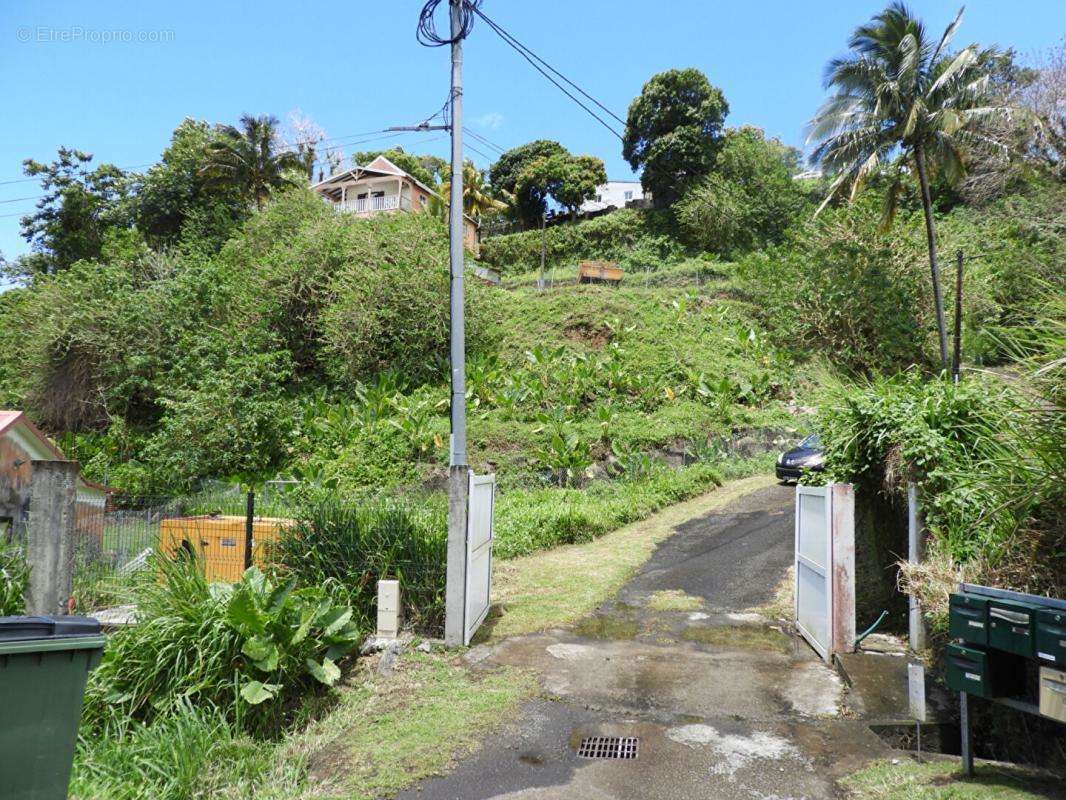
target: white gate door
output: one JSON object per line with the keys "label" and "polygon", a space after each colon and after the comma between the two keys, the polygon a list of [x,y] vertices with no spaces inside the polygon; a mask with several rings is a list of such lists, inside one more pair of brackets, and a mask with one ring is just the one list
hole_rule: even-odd
{"label": "white gate door", "polygon": [[814,487],[797,485],[795,517],[795,617],[798,631],[826,661],[830,660],[832,646],[833,594],[831,582],[832,548],[832,492],[830,487]]}
{"label": "white gate door", "polygon": [[492,546],[494,535],[494,521],[495,475],[477,476],[471,470],[470,477],[467,538],[466,549],[466,584],[464,618],[464,645],[468,645],[476,632],[487,616],[490,606],[492,567]]}

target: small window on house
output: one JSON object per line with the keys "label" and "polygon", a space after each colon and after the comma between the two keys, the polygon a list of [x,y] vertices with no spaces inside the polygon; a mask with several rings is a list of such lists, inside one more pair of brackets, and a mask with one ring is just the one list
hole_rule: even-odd
{"label": "small window on house", "polygon": [[628,201],[632,200],[634,195],[633,191],[626,191],[624,194],[624,198],[627,202]]}
{"label": "small window on house", "polygon": [[423,194],[419,194],[419,200],[421,204],[425,204],[427,201],[427,196]]}
{"label": "small window on house", "polygon": [[367,199],[369,195],[365,192],[357,194],[357,199]]}
{"label": "small window on house", "polygon": [[378,198],[379,197],[384,197],[386,192],[382,191],[375,191],[373,192],[372,193],[372,197]]}

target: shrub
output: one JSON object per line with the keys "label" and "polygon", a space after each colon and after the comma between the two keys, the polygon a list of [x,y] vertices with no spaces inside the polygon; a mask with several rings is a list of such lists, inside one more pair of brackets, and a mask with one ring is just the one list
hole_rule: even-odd
{"label": "shrub", "polygon": [[228,718],[255,730],[281,715],[284,701],[317,684],[331,685],[341,676],[337,662],[357,644],[359,629],[351,621],[352,609],[334,604],[319,587],[299,588],[294,580],[276,585],[253,566],[235,584],[207,583],[200,565],[190,560],[155,558],[152,569],[132,588],[130,599],[137,607],[138,623],[112,636],[100,667],[92,674],[86,697],[86,717],[90,725],[104,724],[115,712],[128,719],[146,721],[175,710],[180,701],[211,705],[225,712]]}
{"label": "shrub", "polygon": [[934,540],[934,550],[957,564],[975,564],[977,572],[1005,567],[1013,571],[1019,558],[1024,563],[1013,578],[1024,583],[1013,588],[1038,590],[1066,586],[1066,565],[1063,561],[1064,456],[1061,409],[1034,407],[1034,400],[995,378],[971,377],[957,385],[947,380],[924,381],[913,372],[891,378],[879,378],[865,385],[842,387],[820,412],[819,425],[826,450],[826,480],[858,481],[872,490],[902,495],[909,480],[918,483],[926,526]]}
{"label": "shrub", "polygon": [[432,628],[443,624],[444,601],[447,555],[447,519],[439,510],[417,510],[391,502],[376,502],[359,505],[329,499],[312,500],[298,516],[298,523],[282,537],[275,550],[275,558],[285,572],[305,584],[325,587],[333,597],[351,606],[368,625],[376,613],[377,580],[399,579],[406,618],[420,628]]}
{"label": "shrub", "polygon": [[795,152],[776,139],[767,140],[761,130],[750,126],[726,132],[712,174],[690,189],[674,209],[682,235],[690,245],[723,255],[728,255],[781,241],[785,232],[801,214],[807,205],[803,189],[791,178],[797,160]]}
{"label": "shrub", "polygon": [[[780,344],[809,352],[823,352],[840,366],[859,371],[890,371],[916,363],[933,364],[935,325],[933,320],[927,263],[920,243],[889,236],[879,230],[879,211],[870,197],[847,208],[831,209],[794,231],[788,243],[746,256],[737,262],[736,273],[743,290],[762,312],[764,320]],[[903,228],[908,222],[897,219],[897,228]]]}
{"label": "shrub", "polygon": [[[600,259],[623,260],[635,250],[643,251],[643,258],[654,257],[658,263],[681,257],[681,248],[676,241],[665,235],[663,224],[653,212],[624,209],[596,218],[574,224],[561,224],[550,227],[543,234],[546,244],[546,261],[549,266],[572,265],[582,259]],[[517,273],[540,268],[542,233],[538,230],[487,238],[481,247],[481,260],[506,273]]]}

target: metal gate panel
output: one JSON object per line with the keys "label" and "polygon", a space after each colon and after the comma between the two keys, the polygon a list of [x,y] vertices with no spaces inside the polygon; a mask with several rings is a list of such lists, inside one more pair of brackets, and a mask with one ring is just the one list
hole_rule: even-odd
{"label": "metal gate panel", "polygon": [[829,660],[832,647],[833,594],[831,583],[832,548],[832,493],[830,487],[814,487],[797,485],[795,517],[795,617],[798,631],[825,660]]}
{"label": "metal gate panel", "polygon": [[471,471],[470,475],[466,559],[466,586],[464,616],[464,646],[468,644],[487,616],[491,603],[492,557],[492,547],[494,536],[494,507],[496,480],[495,475],[477,476]]}

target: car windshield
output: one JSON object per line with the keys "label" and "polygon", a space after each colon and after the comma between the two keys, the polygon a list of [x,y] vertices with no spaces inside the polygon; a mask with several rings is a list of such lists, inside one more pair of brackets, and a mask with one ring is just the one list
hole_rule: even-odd
{"label": "car windshield", "polygon": [[819,434],[811,434],[802,440],[799,445],[800,448],[820,450],[822,446]]}

